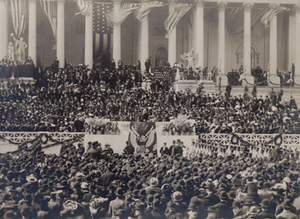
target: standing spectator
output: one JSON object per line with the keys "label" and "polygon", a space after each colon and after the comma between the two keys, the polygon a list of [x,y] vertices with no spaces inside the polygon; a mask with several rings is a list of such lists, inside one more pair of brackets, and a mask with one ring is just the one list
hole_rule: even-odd
{"label": "standing spectator", "polygon": [[165,141],[164,143],[160,150],[161,156],[165,155],[169,155],[169,150],[167,146],[167,144]]}

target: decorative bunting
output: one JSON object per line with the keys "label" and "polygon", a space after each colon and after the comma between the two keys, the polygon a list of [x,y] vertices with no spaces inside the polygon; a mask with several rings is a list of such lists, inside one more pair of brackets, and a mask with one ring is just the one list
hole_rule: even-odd
{"label": "decorative bunting", "polygon": [[270,8],[263,16],[261,19],[261,21],[265,26],[265,28],[269,27],[270,20],[275,16],[280,13],[285,12],[291,10],[286,7],[281,6],[277,6],[277,7]]}
{"label": "decorative bunting", "polygon": [[85,0],[76,0],[76,3],[79,10],[79,12],[75,13],[75,15],[79,15],[80,14],[86,16],[90,15],[92,11],[92,7],[90,3]]}
{"label": "decorative bunting", "polygon": [[26,27],[27,9],[27,5],[25,0],[12,0],[10,1],[11,11],[12,21],[15,34],[17,39],[19,39],[24,33]]}
{"label": "decorative bunting", "polygon": [[134,10],[135,15],[138,20],[140,21],[150,13],[150,9],[156,7],[160,7],[164,6],[163,2],[155,1],[153,2],[149,2],[141,4],[136,10]]}
{"label": "decorative bunting", "polygon": [[120,24],[124,22],[124,21],[127,17],[129,15],[135,10],[139,7],[139,4],[135,3],[125,3],[127,4],[123,4],[118,12],[119,13],[114,13],[114,11],[112,10],[109,15],[108,21],[111,27],[112,26],[113,28],[113,25]]}
{"label": "decorative bunting", "polygon": [[165,27],[168,32],[174,29],[178,23],[181,18],[190,10],[193,5],[192,4],[178,3],[171,6],[170,4],[170,9],[169,14],[166,20],[165,21]]}
{"label": "decorative bunting", "polygon": [[57,19],[57,2],[44,0],[40,0],[40,3],[50,23],[52,31],[53,36],[55,39],[56,41]]}

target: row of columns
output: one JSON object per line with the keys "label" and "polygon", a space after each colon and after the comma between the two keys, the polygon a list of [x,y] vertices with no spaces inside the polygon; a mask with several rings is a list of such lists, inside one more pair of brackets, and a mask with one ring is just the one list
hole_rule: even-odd
{"label": "row of columns", "polygon": [[[196,5],[195,12],[194,45],[194,50],[198,57],[197,66],[204,67],[204,0],[195,0]],[[225,44],[226,40],[225,27],[225,12],[227,3],[219,2],[218,5],[218,46],[219,70],[223,85],[227,83],[225,74],[226,52]],[[251,11],[254,3],[244,3],[244,70],[245,76],[248,81],[253,83],[253,77],[251,77]],[[56,54],[60,64],[60,67],[64,67],[65,57],[65,0],[57,0],[57,49]],[[279,83],[279,79],[277,75],[277,16],[275,15],[270,22],[270,37],[269,62],[270,80],[275,83]],[[37,40],[36,29],[37,19],[36,14],[37,0],[29,0],[29,19],[28,54],[36,64],[36,50]],[[90,14],[85,15],[85,49],[84,60],[85,64],[92,67],[93,63],[93,16],[92,9]],[[141,39],[140,55],[142,66],[141,64],[142,71],[145,68],[143,64],[149,56],[149,20],[147,14],[140,23],[141,27],[140,39]],[[295,67],[296,72],[295,77],[300,74],[300,4],[295,6],[296,33],[295,56]],[[121,24],[115,24],[113,38],[113,58],[117,61],[121,59]],[[7,0],[0,0],[0,12],[3,16],[0,20],[0,32],[1,36],[8,36],[8,8]],[[176,27],[169,32],[168,49],[168,61],[172,67],[176,61]],[[6,54],[8,42],[8,37],[3,37],[0,47],[0,54],[3,58]],[[121,7],[121,0],[114,0],[114,13],[118,13]],[[169,10],[174,7],[177,0],[169,0]],[[270,9],[278,7],[278,4],[270,4]],[[88,3],[93,8],[93,0],[89,0]],[[141,4],[146,4],[147,0],[141,0]]]}
{"label": "row of columns", "polygon": [[[59,67],[63,69],[65,62],[65,0],[57,0],[57,35],[56,56],[59,61]],[[30,56],[34,63],[36,63],[37,57],[37,34],[36,30],[37,22],[37,4],[38,0],[29,0],[28,3],[28,55],[29,58]],[[93,65],[93,19],[92,10],[89,14],[85,16],[85,50],[84,59],[85,65],[89,65],[91,69]],[[0,0],[0,12],[1,16],[0,23],[0,36],[7,36],[2,38],[0,45],[0,57],[6,56],[7,48],[9,40],[8,37],[8,0]],[[92,9],[93,1],[91,0],[87,2],[90,4]]]}

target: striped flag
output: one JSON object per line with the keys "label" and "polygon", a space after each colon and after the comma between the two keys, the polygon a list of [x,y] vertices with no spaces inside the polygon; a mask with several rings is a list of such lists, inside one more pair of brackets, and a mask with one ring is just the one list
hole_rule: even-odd
{"label": "striped flag", "polygon": [[109,23],[112,27],[115,24],[121,24],[128,16],[129,15],[135,10],[139,7],[139,4],[135,3],[127,3],[123,4],[117,14],[115,14],[113,10],[110,12],[108,22],[109,20]]}
{"label": "striped flag", "polygon": [[57,20],[57,2],[53,1],[44,0],[40,0],[41,7],[42,7],[50,23],[52,31],[53,36],[56,41]]}
{"label": "striped flag", "polygon": [[10,1],[11,11],[12,21],[15,34],[17,39],[19,39],[24,33],[26,27],[27,9],[27,5],[25,0],[12,0]]}
{"label": "striped flag", "polygon": [[160,7],[164,6],[163,2],[155,1],[151,2],[149,2],[142,4],[135,10],[134,9],[134,13],[137,19],[140,21],[150,13],[150,9],[156,7]]}
{"label": "striped flag", "polygon": [[85,0],[76,0],[76,3],[79,10],[80,11],[74,14],[76,15],[80,15],[78,14],[85,15],[90,15],[91,11],[92,11],[91,4],[90,4]]}
{"label": "striped flag", "polygon": [[193,5],[192,4],[180,3],[176,3],[178,4],[174,4],[174,6],[170,8],[169,14],[166,20],[165,21],[165,27],[168,32],[176,27],[176,26],[181,18],[190,10]]}
{"label": "striped flag", "polygon": [[113,28],[109,25],[108,21],[110,14],[110,13],[113,9],[113,4],[111,3],[99,3],[95,2],[94,4],[93,11],[93,21],[94,43],[94,59],[95,63],[100,63],[105,66],[109,65],[110,60],[110,56],[112,48],[112,43]]}
{"label": "striped flag", "polygon": [[279,13],[286,12],[284,11],[288,11],[291,10],[286,7],[282,6],[279,6],[275,8],[272,8],[265,13],[261,19],[261,21],[265,26],[265,28],[269,27],[269,23],[272,18]]}

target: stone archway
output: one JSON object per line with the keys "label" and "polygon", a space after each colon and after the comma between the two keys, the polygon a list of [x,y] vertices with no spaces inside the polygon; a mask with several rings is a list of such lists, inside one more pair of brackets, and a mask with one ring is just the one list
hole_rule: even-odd
{"label": "stone archway", "polygon": [[163,67],[167,64],[168,60],[168,52],[165,46],[159,46],[154,49],[154,63],[153,63],[155,67],[159,67],[157,68]]}

